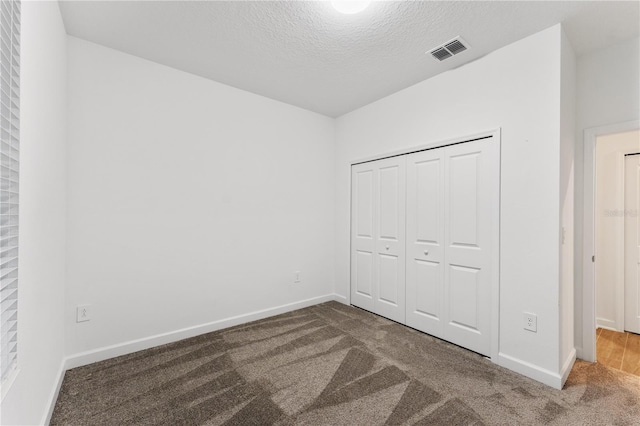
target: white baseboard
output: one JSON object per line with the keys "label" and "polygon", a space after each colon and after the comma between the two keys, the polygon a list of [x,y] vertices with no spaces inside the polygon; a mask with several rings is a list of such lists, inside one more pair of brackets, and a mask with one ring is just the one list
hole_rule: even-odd
{"label": "white baseboard", "polygon": [[61,361],[60,366],[57,375],[57,379],[52,390],[47,403],[47,409],[43,415],[41,423],[43,425],[49,425],[55,406],[62,385],[66,370],[66,358]]}
{"label": "white baseboard", "polygon": [[334,300],[343,304],[348,305],[347,297],[339,294],[334,294]]}
{"label": "white baseboard", "polygon": [[618,331],[620,332],[624,330],[621,330],[616,327],[616,323],[615,321],[602,318],[597,318],[596,320],[596,324],[598,328],[609,329],[607,330]]}
{"label": "white baseboard", "polygon": [[[169,343],[234,326],[334,300],[347,305],[347,297],[337,294],[330,294],[276,307],[253,312],[183,329],[109,346],[69,356],[63,359],[58,374],[58,378],[51,393],[48,410],[44,414],[42,424],[49,425],[66,370]],[[499,353],[497,363],[501,366],[557,389],[562,389],[576,359],[577,350],[573,349],[562,367],[560,374],[553,372],[503,353]]]}
{"label": "white baseboard", "polygon": [[69,356],[62,360],[58,374],[58,378],[51,393],[48,403],[48,408],[43,416],[42,425],[49,425],[62,384],[66,370],[90,364],[96,362],[154,347],[237,325],[273,316],[333,300],[344,303],[347,299],[335,293],[275,307],[253,312],[183,329],[105,347]]}
{"label": "white baseboard", "polygon": [[562,389],[564,382],[561,375],[527,362],[503,353],[499,353],[498,358],[498,365],[506,368],[559,390]]}
{"label": "white baseboard", "polygon": [[67,357],[65,367],[69,369],[78,367],[143,350],[207,333],[292,311],[336,299],[335,294],[330,294],[275,307],[240,315],[165,333],[100,348],[72,355]]}
{"label": "white baseboard", "polygon": [[561,371],[560,370],[561,376],[561,388],[563,387],[567,379],[576,360],[576,357],[577,353],[576,348],[572,349],[567,359],[563,365]]}

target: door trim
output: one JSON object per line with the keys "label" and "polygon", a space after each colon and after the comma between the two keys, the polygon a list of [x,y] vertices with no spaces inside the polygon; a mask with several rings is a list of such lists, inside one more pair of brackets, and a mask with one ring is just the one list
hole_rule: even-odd
{"label": "door trim", "polygon": [[440,140],[402,149],[394,151],[357,159],[350,162],[350,166],[354,165],[383,159],[398,156],[414,153],[427,150],[434,149],[446,146],[469,142],[476,140],[485,139],[493,137],[500,142],[501,128],[494,129],[453,138]]}
{"label": "door trim", "polygon": [[[493,229],[492,242],[498,255],[492,257],[491,268],[492,273],[491,300],[492,305],[491,310],[492,314],[491,321],[491,361],[497,364],[499,360],[500,310],[500,265],[501,251],[500,242],[501,236],[500,232],[501,192],[501,127],[480,132],[452,138],[440,140],[402,149],[395,151],[362,158],[350,162],[350,168],[354,165],[396,156],[408,154],[481,139],[493,138],[498,145],[498,167],[495,172],[499,183],[494,190],[494,196],[498,203],[498,207],[493,211],[492,222]],[[351,239],[352,227],[352,222],[350,219],[349,230],[349,268],[351,268],[351,258],[352,243]],[[351,282],[350,280],[346,303],[351,305]],[[349,189],[349,200],[353,196],[350,182]],[[351,203],[349,203],[349,217],[351,218],[352,212]]]}
{"label": "door trim", "polygon": [[595,253],[595,150],[597,137],[601,136],[635,130],[640,128],[640,119],[608,125],[590,128],[584,131],[583,208],[583,230],[582,261],[582,333],[583,343],[578,355],[582,359],[591,362],[596,362],[596,343],[595,334],[596,326],[594,264],[592,257]]}

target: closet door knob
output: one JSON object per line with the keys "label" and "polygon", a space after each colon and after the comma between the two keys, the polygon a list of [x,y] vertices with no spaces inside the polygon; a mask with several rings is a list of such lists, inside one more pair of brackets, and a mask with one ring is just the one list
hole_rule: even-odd
{"label": "closet door knob", "polygon": [[424,253],[425,256],[429,254],[429,251],[427,250],[425,250]]}
{"label": "closet door knob", "polygon": [[386,247],[385,245],[385,249],[388,250],[390,250],[388,249],[390,248],[388,244]]}

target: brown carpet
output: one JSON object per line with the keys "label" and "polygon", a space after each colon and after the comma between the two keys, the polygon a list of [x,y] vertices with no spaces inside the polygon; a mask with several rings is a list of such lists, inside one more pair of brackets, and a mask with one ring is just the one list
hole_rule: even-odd
{"label": "brown carpet", "polygon": [[563,391],[558,391],[497,366],[481,356],[361,310],[334,301],[71,370],[66,373],[51,425],[122,425],[126,424],[199,425],[459,425],[592,424],[625,425],[640,424],[640,378],[595,364],[577,361]]}

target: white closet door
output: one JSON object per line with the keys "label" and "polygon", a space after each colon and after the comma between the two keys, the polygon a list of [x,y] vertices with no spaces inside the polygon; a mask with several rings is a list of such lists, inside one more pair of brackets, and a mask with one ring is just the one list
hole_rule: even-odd
{"label": "white closet door", "polygon": [[377,205],[376,230],[376,257],[375,262],[377,269],[375,276],[376,287],[374,312],[398,322],[405,323],[406,311],[405,303],[406,267],[405,261],[406,215],[406,186],[405,155],[377,161],[378,171],[378,179],[377,192],[375,197]]}
{"label": "white closet door", "polygon": [[498,145],[491,138],[450,146],[445,149],[445,242],[444,293],[445,303],[443,310],[445,339],[482,354],[489,355],[491,351],[492,283],[492,257],[498,256],[497,243],[493,241],[494,231],[493,212],[500,207],[497,198],[499,182]]}
{"label": "white closet door", "polygon": [[374,212],[377,203],[376,196],[377,168],[375,163],[371,162],[352,166],[352,176],[351,213],[352,217],[351,233],[351,304],[370,311],[374,311],[374,304],[375,238],[374,234],[375,222]]}
{"label": "white closet door", "polygon": [[444,149],[435,149],[407,155],[407,241],[406,324],[414,328],[439,337],[443,337],[444,273],[444,199],[445,191],[444,182],[445,178]]}
{"label": "white closet door", "polygon": [[497,275],[499,211],[499,143],[491,138],[480,140],[352,166],[352,237],[351,260],[351,303],[355,305],[485,355],[491,355],[493,314],[492,298]]}
{"label": "white closet door", "polygon": [[352,227],[351,270],[351,304],[358,306],[401,323],[405,323],[405,191],[406,186],[405,165],[405,158],[401,156],[352,166]]}
{"label": "white closet door", "polygon": [[625,158],[625,280],[625,312],[624,329],[634,333],[640,333],[640,285],[639,281],[640,253],[640,227],[638,222],[640,218],[638,213],[640,208],[640,155],[632,155]]}

